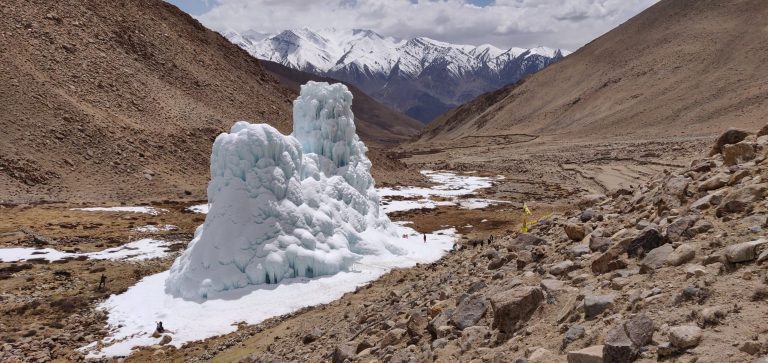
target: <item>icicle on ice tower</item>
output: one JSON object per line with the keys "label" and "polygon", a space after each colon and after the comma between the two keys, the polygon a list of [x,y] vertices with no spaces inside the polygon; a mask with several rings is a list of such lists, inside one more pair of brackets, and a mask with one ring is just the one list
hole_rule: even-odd
{"label": "icicle on ice tower", "polygon": [[242,121],[236,123],[229,132],[219,135],[214,143],[211,158],[211,180],[208,187],[210,210],[203,225],[199,227],[188,247],[172,266],[166,284],[166,292],[189,299],[214,298],[218,293],[251,285],[275,283],[287,278],[330,275],[349,268],[354,261],[366,254],[401,254],[399,250],[386,241],[396,237],[394,226],[379,207],[379,200],[370,171],[371,164],[365,155],[366,147],[356,134],[351,107],[352,95],[344,85],[310,82],[301,87],[300,97],[294,101],[293,134],[287,137],[267,124],[252,124]]}

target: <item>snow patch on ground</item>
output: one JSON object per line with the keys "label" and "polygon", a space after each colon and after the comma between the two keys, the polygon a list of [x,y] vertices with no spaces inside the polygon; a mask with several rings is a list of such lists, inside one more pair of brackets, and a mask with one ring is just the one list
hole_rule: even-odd
{"label": "snow patch on ground", "polygon": [[134,228],[133,231],[143,233],[156,233],[160,232],[178,230],[177,226],[167,224],[165,225],[147,225]]}
{"label": "snow patch on ground", "polygon": [[165,282],[169,271],[146,277],[123,294],[113,295],[99,306],[108,312],[108,321],[111,331],[110,337],[103,341],[104,348],[98,351],[96,342],[80,349],[88,354],[88,358],[127,356],[134,347],[156,345],[159,339],[151,337],[156,321],[162,321],[165,328],[173,331],[171,344],[178,347],[185,343],[235,331],[239,322],[255,324],[272,317],[289,313],[305,307],[332,302],[358,287],[376,279],[393,268],[411,267],[418,263],[434,262],[452,248],[456,235],[452,228],[427,235],[427,243],[423,242],[422,235],[409,228],[397,225],[396,230],[400,237],[390,242],[404,251],[404,255],[367,255],[355,263],[349,271],[343,271],[334,275],[311,278],[291,278],[283,280],[280,284],[252,286],[228,291],[217,298],[199,302],[187,300],[165,293]]}
{"label": "snow patch on ground", "polygon": [[121,206],[117,207],[98,207],[76,208],[71,208],[70,210],[80,211],[99,212],[126,212],[141,213],[153,215],[158,215],[163,212],[167,212],[167,210],[158,208],[141,206]]}
{"label": "snow patch on ground", "polygon": [[[431,188],[411,187],[380,188],[376,190],[382,198],[382,208],[386,213],[397,212],[419,209],[433,209],[439,206],[458,206],[465,209],[481,209],[493,205],[510,202],[505,201],[476,198],[467,198],[478,190],[493,186],[493,181],[503,179],[503,175],[495,178],[461,175],[445,171],[438,171],[424,170],[420,172],[438,185]],[[432,198],[439,198],[439,201]]]}
{"label": "snow patch on ground", "polygon": [[72,259],[84,257],[97,260],[117,260],[138,261],[168,256],[167,247],[172,243],[170,242],[152,239],[142,239],[117,247],[109,248],[102,251],[86,253],[72,253],[60,251],[52,248],[37,249],[33,248],[0,248],[0,262],[8,263],[11,262],[23,262],[32,259],[44,259],[50,262],[66,259]]}
{"label": "snow patch on ground", "polygon": [[195,213],[199,213],[206,214],[208,213],[210,209],[210,205],[206,203],[206,204],[195,205],[187,208],[187,210]]}

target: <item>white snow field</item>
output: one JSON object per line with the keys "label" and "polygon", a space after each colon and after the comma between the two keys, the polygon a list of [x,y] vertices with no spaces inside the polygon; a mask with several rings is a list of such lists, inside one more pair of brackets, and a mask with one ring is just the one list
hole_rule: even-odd
{"label": "white snow field", "polygon": [[[108,312],[109,337],[81,348],[90,358],[127,356],[134,347],[158,344],[158,339],[150,337],[158,320],[172,333],[172,344],[178,347],[188,342],[235,331],[239,322],[253,324],[306,307],[331,302],[395,268],[434,262],[451,249],[457,236],[453,228],[428,234],[426,244],[417,232],[399,223],[392,223],[383,211],[370,174],[370,163],[365,156],[365,147],[355,134],[350,95],[345,86],[311,82],[301,88],[301,96],[294,102],[294,135],[285,136],[269,126],[239,122],[215,140],[212,153],[208,204],[189,208],[207,214],[205,223],[196,231],[194,238],[169,271],[146,277],[122,294],[112,296],[99,306]],[[458,197],[492,184],[487,178],[461,177],[446,173],[432,173],[442,184],[435,188],[405,188],[389,190],[390,195],[429,197],[435,195]]]}
{"label": "white snow field", "polygon": [[139,261],[154,258],[164,257],[168,255],[167,248],[171,243],[166,241],[151,239],[142,239],[117,247],[109,248],[102,251],[87,253],[69,253],[50,248],[41,249],[29,248],[0,248],[0,262],[8,263],[11,262],[23,262],[32,259],[45,259],[50,262],[70,258],[87,257],[88,259],[105,260],[118,260]]}

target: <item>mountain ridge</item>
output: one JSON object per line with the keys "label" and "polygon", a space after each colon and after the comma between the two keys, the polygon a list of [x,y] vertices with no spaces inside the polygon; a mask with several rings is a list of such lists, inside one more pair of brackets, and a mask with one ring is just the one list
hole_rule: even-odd
{"label": "mountain ridge", "polygon": [[527,49],[514,47],[504,50],[488,44],[476,46],[446,43],[425,37],[402,39],[382,36],[370,30],[356,29],[345,31],[331,28],[316,31],[305,28],[284,31],[268,37],[258,32],[254,37],[232,31],[223,32],[224,36],[257,58],[270,61],[303,71],[344,81],[355,85],[377,100],[425,123],[442,113],[467,101],[484,92],[494,90],[516,81],[528,74],[534,73],[570,54],[565,50],[542,47]]}

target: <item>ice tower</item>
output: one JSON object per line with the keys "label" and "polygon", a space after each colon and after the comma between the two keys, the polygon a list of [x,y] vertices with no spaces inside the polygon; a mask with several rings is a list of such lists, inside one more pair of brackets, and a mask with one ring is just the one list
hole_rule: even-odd
{"label": "ice tower", "polygon": [[219,135],[214,143],[211,158],[211,180],[208,187],[209,213],[187,248],[172,266],[166,284],[166,292],[189,299],[213,298],[220,292],[252,285],[277,283],[287,278],[310,277],[333,274],[349,268],[354,261],[366,254],[401,253],[387,241],[396,237],[394,227],[386,215],[380,211],[379,201],[370,172],[371,164],[365,155],[366,148],[355,132],[354,117],[351,109],[352,95],[344,85],[310,82],[302,86],[299,98],[294,101],[294,134],[286,136],[267,124],[252,124],[242,121],[236,123],[229,132]]}

